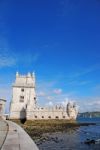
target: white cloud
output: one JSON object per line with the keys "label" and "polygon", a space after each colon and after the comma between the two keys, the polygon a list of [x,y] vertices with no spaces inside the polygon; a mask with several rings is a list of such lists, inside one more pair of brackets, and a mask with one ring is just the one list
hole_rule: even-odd
{"label": "white cloud", "polygon": [[34,63],[32,62],[37,62],[37,60],[38,60],[40,55],[36,53],[35,54],[27,53],[25,54],[27,55],[22,56],[22,54],[18,54],[17,52],[15,53],[9,50],[2,48],[0,48],[0,68],[5,67],[10,67],[16,65],[18,63],[23,63],[24,65],[28,65]]}
{"label": "white cloud", "polygon": [[54,89],[53,93],[57,94],[61,94],[62,93],[62,89]]}
{"label": "white cloud", "polygon": [[[54,87],[56,85],[57,81],[55,80],[49,80],[47,81],[43,80],[39,80],[41,81],[37,81],[37,87],[38,89],[42,89],[42,91],[48,91]],[[46,78],[44,76],[41,78]]]}
{"label": "white cloud", "polygon": [[23,63],[26,67],[28,64],[28,66],[32,64],[32,63],[36,63],[38,60],[40,56],[40,54],[38,53],[34,53],[30,50],[29,50],[25,52],[25,55],[22,54],[24,53],[16,53],[18,60],[18,62]]}
{"label": "white cloud", "polygon": [[100,97],[94,97],[96,98],[91,98],[87,103],[88,106],[96,107],[99,106],[100,108]]}
{"label": "white cloud", "polygon": [[38,102],[42,104],[43,105],[47,103],[47,101],[52,101],[55,105],[57,102],[62,103],[65,105],[67,102],[69,97],[69,99],[73,98],[71,97],[76,93],[72,91],[70,92],[61,92],[64,91],[60,88],[55,88],[56,86],[57,81],[56,80],[52,81],[54,80],[50,81],[46,81],[44,80],[43,82],[43,80],[37,83],[37,90]]}
{"label": "white cloud", "polygon": [[[39,94],[38,103],[45,104],[49,102],[49,101],[53,103],[54,105],[57,104],[63,104],[61,105],[66,106],[68,102],[68,101],[72,101],[76,103],[76,104],[79,108],[79,112],[94,111],[100,111],[100,97],[96,98],[98,97],[79,97],[75,95],[77,95],[77,91],[73,91],[67,92],[63,91],[63,93],[61,88],[54,88],[58,85],[56,85],[57,81],[43,81],[38,84],[38,91],[41,91]],[[86,84],[85,80],[83,83],[82,81],[82,84]],[[99,90],[99,85],[98,88]],[[42,88],[42,91],[41,90]]]}
{"label": "white cloud", "polygon": [[94,111],[100,111],[100,97],[85,97],[83,100],[82,98],[77,100],[77,103],[80,107],[80,112],[84,112],[89,111],[89,112]]}
{"label": "white cloud", "polygon": [[49,101],[47,105],[49,106],[53,106],[53,102],[51,101]]}
{"label": "white cloud", "polygon": [[71,80],[73,81],[69,81],[68,84],[72,86],[82,86],[92,83],[90,81],[86,81],[76,80]]}
{"label": "white cloud", "polygon": [[36,94],[40,97],[41,95],[42,97],[46,96],[46,93],[42,91],[41,91]]}
{"label": "white cloud", "polygon": [[64,106],[66,106],[69,100],[68,98],[64,98],[66,99],[60,103]]}
{"label": "white cloud", "polygon": [[46,99],[49,100],[53,100],[53,96],[47,96]]}
{"label": "white cloud", "polygon": [[4,67],[8,67],[12,66],[16,64],[16,57],[14,56],[17,56],[13,53],[12,49],[11,51],[10,49],[7,38],[5,36],[4,37],[2,33],[0,36],[0,68]]}
{"label": "white cloud", "polygon": [[14,58],[7,56],[0,55],[0,68],[4,67],[8,67],[12,66],[16,64],[16,60]]}
{"label": "white cloud", "polygon": [[89,73],[93,72],[97,70],[100,70],[100,64],[96,64],[96,65],[91,66],[87,68],[82,68],[78,71],[75,73],[75,71],[72,75],[71,74],[69,78],[74,79],[74,78],[78,78],[82,76],[87,75]]}

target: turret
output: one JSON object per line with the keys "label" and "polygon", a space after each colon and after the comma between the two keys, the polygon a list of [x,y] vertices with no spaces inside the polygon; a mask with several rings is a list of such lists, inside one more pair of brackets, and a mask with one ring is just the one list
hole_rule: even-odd
{"label": "turret", "polygon": [[19,75],[18,71],[17,73],[16,71],[16,77],[20,76]]}
{"label": "turret", "polygon": [[70,119],[76,119],[78,111],[78,110],[75,103],[71,102],[68,102],[67,107],[67,113]]}

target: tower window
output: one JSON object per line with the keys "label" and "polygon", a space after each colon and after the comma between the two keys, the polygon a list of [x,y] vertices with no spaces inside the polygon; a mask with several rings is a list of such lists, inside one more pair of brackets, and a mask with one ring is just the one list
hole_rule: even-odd
{"label": "tower window", "polygon": [[20,96],[20,102],[24,102],[24,96]]}
{"label": "tower window", "polygon": [[2,104],[0,104],[0,113],[2,110]]}
{"label": "tower window", "polygon": [[22,87],[21,91],[24,92],[24,89]]}
{"label": "tower window", "polygon": [[36,100],[36,97],[34,97],[34,100]]}

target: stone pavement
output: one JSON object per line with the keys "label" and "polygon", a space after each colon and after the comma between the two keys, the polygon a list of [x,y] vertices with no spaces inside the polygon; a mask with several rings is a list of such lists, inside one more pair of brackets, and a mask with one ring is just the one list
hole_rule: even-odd
{"label": "stone pavement", "polygon": [[13,122],[9,121],[7,121],[7,122],[9,126],[9,130],[5,141],[3,145],[1,150],[39,150],[35,143],[34,142],[30,137],[20,126]]}
{"label": "stone pavement", "polygon": [[4,121],[1,119],[0,120],[0,150],[6,138],[8,129],[8,124]]}

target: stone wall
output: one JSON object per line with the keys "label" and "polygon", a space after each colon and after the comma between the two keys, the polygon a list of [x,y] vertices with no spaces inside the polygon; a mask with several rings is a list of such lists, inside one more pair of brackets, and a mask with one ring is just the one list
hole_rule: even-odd
{"label": "stone wall", "polygon": [[0,117],[3,117],[5,112],[5,108],[6,100],[2,99],[0,99]]}

